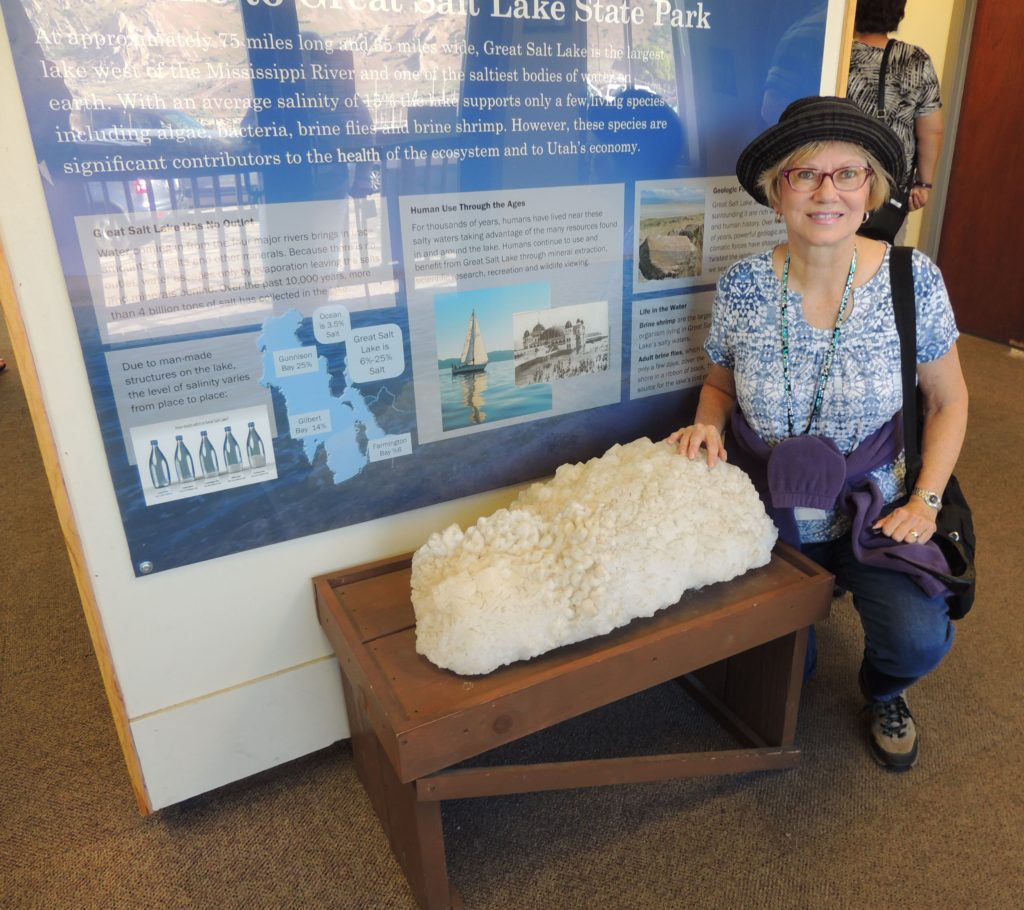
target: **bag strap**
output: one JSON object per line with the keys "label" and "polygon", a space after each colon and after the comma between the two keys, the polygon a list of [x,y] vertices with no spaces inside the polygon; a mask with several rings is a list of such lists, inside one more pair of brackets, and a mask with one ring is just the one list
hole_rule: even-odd
{"label": "bag strap", "polygon": [[[882,59],[880,65],[877,90],[876,109],[875,118],[884,122],[887,115],[885,101],[885,88],[889,59],[896,43],[896,39],[889,39],[883,52]],[[892,183],[890,189],[890,202],[900,208],[905,208],[909,192],[909,184],[905,187],[900,187]],[[911,174],[907,176],[908,181],[913,178]],[[906,218],[905,214],[901,217]]]}
{"label": "bag strap", "polygon": [[896,41],[895,39],[889,39],[884,50],[880,66],[877,95],[876,110],[876,118],[884,120],[886,116],[885,103],[885,80],[890,56]]}
{"label": "bag strap", "polygon": [[913,248],[902,246],[893,246],[890,252],[890,280],[895,321],[900,343],[903,402],[904,449],[907,468],[907,487],[911,488],[920,468],[920,431],[917,406],[916,305],[912,262]]}

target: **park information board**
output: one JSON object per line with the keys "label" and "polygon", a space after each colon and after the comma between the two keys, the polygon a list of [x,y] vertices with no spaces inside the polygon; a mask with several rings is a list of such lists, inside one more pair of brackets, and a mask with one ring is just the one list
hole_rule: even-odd
{"label": "park information board", "polygon": [[666,435],[690,408],[707,365],[702,351],[716,279],[736,258],[768,248],[781,236],[771,212],[746,197],[732,174],[737,153],[792,99],[819,92],[827,7],[821,0],[624,0],[100,0],[90,3],[0,0],[134,571],[141,576],[536,478],[640,435]]}

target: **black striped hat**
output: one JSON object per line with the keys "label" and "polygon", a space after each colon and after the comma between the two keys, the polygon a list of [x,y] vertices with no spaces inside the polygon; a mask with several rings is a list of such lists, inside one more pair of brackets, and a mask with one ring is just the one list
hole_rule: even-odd
{"label": "black striped hat", "polygon": [[864,112],[847,98],[814,96],[793,101],[782,113],[777,124],[764,131],[745,148],[737,160],[736,173],[742,187],[762,205],[770,204],[757,182],[762,174],[794,151],[810,143],[822,141],[847,142],[858,145],[873,154],[889,173],[896,185],[903,186],[905,163],[903,147],[898,137],[884,122]]}

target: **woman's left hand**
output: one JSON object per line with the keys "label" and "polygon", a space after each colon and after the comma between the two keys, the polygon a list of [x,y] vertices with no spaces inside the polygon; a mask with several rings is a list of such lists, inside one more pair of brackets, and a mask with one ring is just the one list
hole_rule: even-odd
{"label": "woman's left hand", "polygon": [[874,524],[873,528],[897,542],[918,543],[926,543],[936,531],[937,512],[916,496],[912,496],[906,505],[898,508]]}

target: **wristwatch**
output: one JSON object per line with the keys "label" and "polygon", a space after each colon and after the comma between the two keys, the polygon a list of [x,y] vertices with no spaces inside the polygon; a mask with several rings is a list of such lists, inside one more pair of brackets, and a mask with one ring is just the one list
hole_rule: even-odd
{"label": "wristwatch", "polygon": [[941,509],[942,500],[941,495],[933,491],[919,487],[915,487],[912,491],[911,495],[916,496],[923,500],[926,504],[937,511]]}

